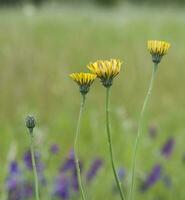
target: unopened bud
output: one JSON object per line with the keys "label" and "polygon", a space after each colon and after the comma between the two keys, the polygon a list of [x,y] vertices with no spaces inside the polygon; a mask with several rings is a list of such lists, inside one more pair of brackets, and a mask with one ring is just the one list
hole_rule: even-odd
{"label": "unopened bud", "polygon": [[26,126],[30,131],[31,132],[32,132],[34,127],[35,127],[36,123],[36,121],[34,117],[32,116],[27,116],[25,122],[26,120]]}

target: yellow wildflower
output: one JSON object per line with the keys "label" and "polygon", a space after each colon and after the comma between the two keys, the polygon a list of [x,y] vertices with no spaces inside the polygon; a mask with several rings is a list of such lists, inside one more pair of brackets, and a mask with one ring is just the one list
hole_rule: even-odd
{"label": "yellow wildflower", "polygon": [[100,77],[100,79],[102,83],[105,87],[110,87],[112,84],[114,77],[115,77],[119,74],[121,67],[122,62],[120,60],[112,59],[110,60],[99,60],[93,63],[91,63],[87,66],[90,70],[92,73],[96,74],[99,79]]}
{"label": "yellow wildflower", "polygon": [[88,92],[91,85],[94,81],[96,77],[96,75],[95,74],[87,73],[74,73],[70,74],[70,77],[79,85],[80,91],[82,94],[86,94]]}
{"label": "yellow wildflower", "polygon": [[154,63],[158,64],[161,60],[164,55],[167,54],[168,50],[170,47],[170,43],[164,41],[150,40],[148,42],[148,49],[151,55],[152,55],[152,59]]}

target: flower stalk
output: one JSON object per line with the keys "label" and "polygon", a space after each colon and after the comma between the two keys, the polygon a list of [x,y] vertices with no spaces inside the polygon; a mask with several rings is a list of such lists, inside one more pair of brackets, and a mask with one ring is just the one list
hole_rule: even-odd
{"label": "flower stalk", "polygon": [[84,109],[85,99],[85,94],[82,94],[82,98],[81,102],[79,115],[77,125],[75,136],[74,145],[74,151],[75,161],[77,173],[78,182],[81,194],[83,200],[86,200],[83,187],[81,176],[79,161],[78,156],[78,145],[77,141],[78,143],[78,138],[80,130],[80,126],[82,115]]}
{"label": "flower stalk", "polygon": [[106,126],[107,134],[108,144],[110,156],[111,163],[113,172],[117,187],[119,191],[121,199],[124,200],[125,200],[125,198],[122,188],[121,183],[119,179],[118,174],[117,174],[114,162],[114,156],[112,146],[112,140],[110,130],[109,113],[109,105],[110,91],[110,87],[107,87],[106,90]]}
{"label": "flower stalk", "polygon": [[39,197],[39,190],[38,177],[37,172],[35,159],[34,152],[34,145],[33,143],[34,139],[33,134],[30,130],[30,148],[32,163],[33,170],[35,182],[35,190],[36,200],[37,200],[41,199]]}
{"label": "flower stalk", "polygon": [[77,175],[78,182],[81,194],[83,200],[86,200],[83,187],[81,176],[80,167],[78,157],[78,138],[80,130],[80,125],[83,111],[84,107],[86,94],[89,92],[90,87],[96,78],[96,75],[94,74],[88,73],[84,73],[80,72],[82,73],[74,73],[70,74],[70,77],[78,84],[80,93],[81,93],[82,98],[81,103],[79,115],[77,125],[75,137],[74,142],[74,149],[75,163],[76,167]]}
{"label": "flower stalk", "polygon": [[26,119],[26,125],[29,131],[30,139],[30,149],[32,162],[32,166],[34,175],[35,185],[35,194],[36,200],[37,200],[41,199],[39,197],[39,188],[38,177],[36,165],[34,151],[34,139],[33,130],[35,126],[36,123],[34,117],[30,116],[29,115]]}
{"label": "flower stalk", "polygon": [[114,160],[114,156],[112,146],[112,142],[110,130],[109,113],[109,105],[110,87],[112,86],[114,78],[120,73],[122,62],[118,59],[111,59],[109,60],[99,60],[93,63],[91,63],[87,66],[89,70],[93,73],[97,75],[97,76],[100,80],[102,84],[106,89],[106,102],[105,106],[106,114],[106,124],[107,136],[109,151],[112,169],[116,184],[120,194],[121,199],[124,200],[125,200],[125,196],[122,189],[121,183],[119,179],[118,175],[116,171]]}
{"label": "flower stalk", "polygon": [[133,198],[134,181],[135,174],[136,160],[137,153],[138,147],[139,141],[140,143],[141,134],[143,123],[145,110],[152,92],[154,80],[155,78],[158,66],[158,64],[156,63],[154,63],[152,75],[148,90],[140,113],[138,124],[138,129],[136,138],[134,148],[133,154],[132,167],[132,173],[131,182],[131,186],[129,194],[129,200],[132,200]]}
{"label": "flower stalk", "polygon": [[129,200],[131,200],[133,199],[134,181],[135,174],[136,160],[138,145],[140,141],[142,128],[143,124],[145,111],[152,91],[153,85],[157,70],[159,64],[164,55],[166,55],[171,45],[170,44],[170,43],[164,41],[150,40],[148,42],[148,50],[150,53],[152,57],[152,62],[154,63],[153,68],[152,75],[148,90],[142,107],[139,118],[138,123],[138,127],[137,134],[134,147],[132,165],[132,170],[131,185],[129,193]]}

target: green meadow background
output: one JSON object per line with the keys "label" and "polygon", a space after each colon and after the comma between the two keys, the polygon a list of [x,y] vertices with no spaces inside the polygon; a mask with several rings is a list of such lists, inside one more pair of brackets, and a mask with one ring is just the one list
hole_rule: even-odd
{"label": "green meadow background", "polygon": [[[184,147],[185,135],[185,96],[184,92],[185,80],[185,68],[184,64],[185,46],[185,11],[184,7],[166,5],[156,6],[137,5],[125,3],[114,7],[104,7],[86,4],[47,4],[38,8],[30,5],[13,8],[0,7],[0,14],[0,139],[0,179],[1,193],[3,189],[3,181],[6,177],[8,161],[14,158],[20,161],[29,144],[29,138],[24,123],[24,119],[27,114],[33,114],[37,120],[37,128],[35,129],[36,149],[45,155],[50,145],[57,142],[60,146],[60,153],[47,168],[48,172],[51,176],[57,175],[59,165],[73,145],[73,141],[80,104],[80,96],[77,85],[69,78],[69,74],[73,72],[89,71],[85,66],[90,62],[99,59],[120,58],[123,62],[123,66],[111,89],[111,127],[117,168],[123,166],[126,170],[126,178],[124,182],[124,186],[128,192],[130,182],[132,153],[137,129],[137,121],[148,86],[151,75],[152,66],[151,57],[147,50],[147,39],[154,39],[165,40],[171,42],[171,48],[160,64],[151,99],[147,109],[144,128],[138,154],[137,161],[135,199],[160,200],[185,200],[185,178],[183,158],[185,153]],[[79,143],[80,156],[85,163],[86,170],[94,157],[101,156],[104,160],[104,166],[91,186],[84,186],[89,199],[104,199],[108,200],[119,199],[118,195],[112,195],[113,177],[109,160],[105,128],[105,89],[97,79],[88,94],[82,121]],[[141,181],[156,163],[162,163],[164,170],[172,179],[172,187],[167,189],[161,180],[147,192],[141,193],[138,188]],[[175,137],[175,147],[171,157],[166,160],[160,154],[161,147],[170,136]],[[151,126],[157,126],[157,137],[152,140],[147,132]]]}

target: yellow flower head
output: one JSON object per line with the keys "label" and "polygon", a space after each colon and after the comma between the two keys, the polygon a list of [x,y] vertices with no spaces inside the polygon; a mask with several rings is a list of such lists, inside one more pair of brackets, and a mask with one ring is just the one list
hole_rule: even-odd
{"label": "yellow flower head", "polygon": [[154,63],[158,64],[161,60],[164,55],[167,54],[168,50],[170,47],[170,43],[164,41],[150,40],[148,42],[148,49],[151,55],[152,55],[152,59]]}
{"label": "yellow flower head", "polygon": [[95,74],[87,73],[73,73],[69,75],[71,76],[70,77],[79,85],[80,91],[83,95],[87,93],[88,93],[89,89],[91,85],[94,81],[96,77],[96,75]]}
{"label": "yellow flower head", "polygon": [[122,62],[120,60],[112,59],[110,60],[99,60],[93,63],[91,63],[87,66],[90,70],[92,73],[96,74],[99,79],[100,77],[100,79],[102,83],[105,87],[110,87],[112,84],[114,77],[115,77],[119,74],[121,67]]}

